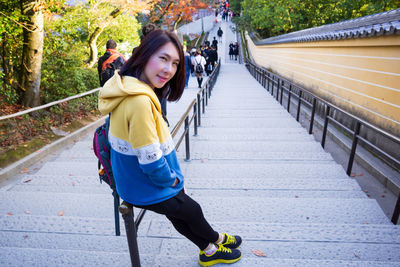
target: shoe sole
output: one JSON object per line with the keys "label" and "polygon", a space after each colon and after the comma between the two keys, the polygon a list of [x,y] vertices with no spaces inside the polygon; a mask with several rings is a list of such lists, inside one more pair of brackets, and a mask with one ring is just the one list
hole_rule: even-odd
{"label": "shoe sole", "polygon": [[221,263],[229,264],[234,263],[240,260],[242,256],[242,254],[239,258],[230,260],[221,259],[211,260],[213,261],[204,262],[200,261],[200,258],[198,262],[201,266],[211,266],[216,264]]}

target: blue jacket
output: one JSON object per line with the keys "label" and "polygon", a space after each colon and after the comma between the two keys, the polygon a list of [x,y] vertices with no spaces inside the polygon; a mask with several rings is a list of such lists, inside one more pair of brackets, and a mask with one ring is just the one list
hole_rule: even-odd
{"label": "blue jacket", "polygon": [[[121,77],[117,71],[114,76],[106,83],[99,93],[99,110],[104,114],[111,113],[109,139],[111,146],[111,161],[117,192],[122,199],[132,204],[139,205],[149,205],[159,203],[176,195],[184,187],[184,180],[175,151],[175,147],[167,125],[162,117],[160,102],[152,88],[134,77],[126,76]],[[180,181],[172,188],[176,178]]]}

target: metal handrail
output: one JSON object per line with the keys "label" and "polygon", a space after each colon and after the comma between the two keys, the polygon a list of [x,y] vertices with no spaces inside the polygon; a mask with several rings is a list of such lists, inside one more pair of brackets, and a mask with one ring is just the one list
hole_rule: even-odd
{"label": "metal handrail", "polygon": [[[366,127],[384,136],[394,142],[400,145],[400,138],[397,137],[354,115],[349,113],[335,105],[328,102],[317,96],[302,86],[293,82],[288,79],[267,70],[246,59],[246,66],[252,75],[274,96],[274,86],[276,86],[276,100],[279,101],[279,89],[280,91],[280,103],[283,105],[282,101],[283,97],[283,91],[288,94],[287,110],[289,111],[291,102],[290,97],[293,96],[298,99],[297,108],[296,120],[299,121],[301,102],[312,108],[312,114],[310,121],[309,134],[312,134],[312,130],[314,121],[314,116],[317,102],[321,103],[326,106],[325,119],[321,144],[324,148],[329,121],[330,121],[353,136],[353,140],[346,172],[347,175],[350,176],[355,156],[358,140],[360,140],[372,147],[397,164],[400,165],[400,161],[390,154],[364,138],[360,134],[360,130],[361,126]],[[348,128],[347,126],[330,116],[331,110],[336,110],[352,119],[355,124],[354,130]],[[391,221],[395,224],[397,224],[400,214],[400,193],[399,195],[395,207]],[[302,97],[304,93],[312,99],[312,104]],[[298,94],[291,89],[294,87],[298,90]],[[289,88],[282,85],[282,81],[285,84],[289,84]]]}
{"label": "metal handrail", "polygon": [[77,95],[71,96],[61,100],[54,101],[50,103],[32,108],[27,109],[19,112],[8,115],[2,116],[0,117],[0,121],[20,116],[26,114],[43,109],[49,107],[62,103],[85,96],[91,94],[92,94],[100,90],[102,88],[96,88],[91,90]]}

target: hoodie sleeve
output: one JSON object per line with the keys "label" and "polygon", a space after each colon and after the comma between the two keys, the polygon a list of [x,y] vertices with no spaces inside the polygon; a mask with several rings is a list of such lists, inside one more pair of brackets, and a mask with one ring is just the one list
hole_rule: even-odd
{"label": "hoodie sleeve", "polygon": [[163,154],[157,132],[155,118],[152,107],[151,100],[144,96],[140,101],[135,101],[134,106],[135,111],[131,117],[129,123],[129,140],[138,158],[140,167],[143,171],[155,185],[162,187],[168,187],[172,185],[177,177],[176,173],[170,168]]}

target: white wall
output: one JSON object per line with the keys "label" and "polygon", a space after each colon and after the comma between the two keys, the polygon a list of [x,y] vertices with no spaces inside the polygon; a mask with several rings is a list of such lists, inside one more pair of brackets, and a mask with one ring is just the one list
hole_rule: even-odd
{"label": "white wall", "polygon": [[191,39],[194,39],[195,37],[190,35],[191,34],[195,34],[200,35],[203,30],[206,32],[211,30],[215,24],[215,15],[211,15],[200,19],[184,25],[178,28],[178,33],[189,35]]}

